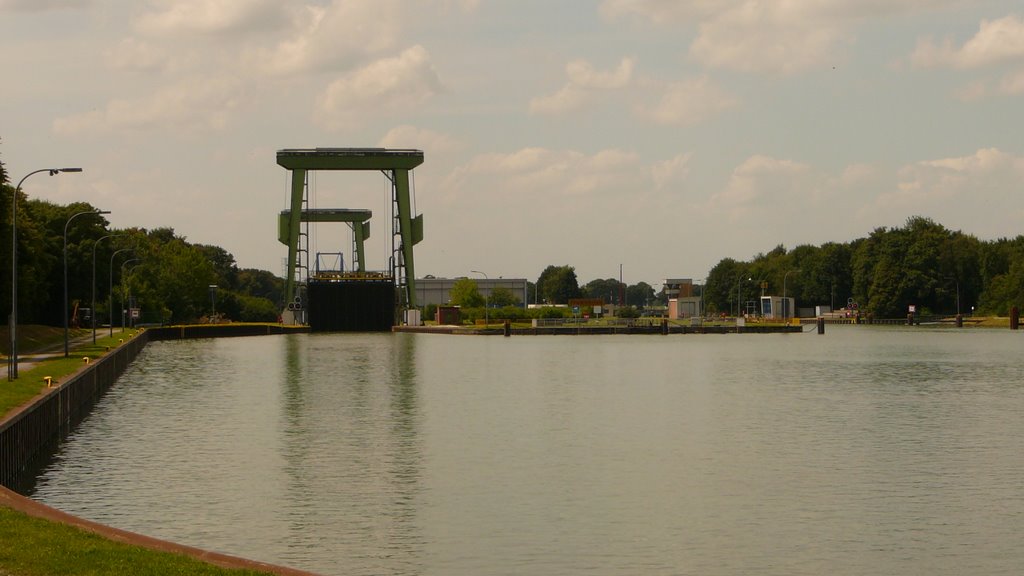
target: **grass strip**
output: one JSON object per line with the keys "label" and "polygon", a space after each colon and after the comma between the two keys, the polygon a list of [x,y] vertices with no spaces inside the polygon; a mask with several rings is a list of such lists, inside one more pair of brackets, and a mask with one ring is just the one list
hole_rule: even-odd
{"label": "grass strip", "polygon": [[211,575],[252,576],[269,574],[253,570],[220,568],[179,554],[153,551],[137,546],[112,541],[77,528],[52,521],[32,517],[0,505],[0,573],[4,576],[44,576],[58,574],[71,576],[116,574],[128,576],[143,575]]}

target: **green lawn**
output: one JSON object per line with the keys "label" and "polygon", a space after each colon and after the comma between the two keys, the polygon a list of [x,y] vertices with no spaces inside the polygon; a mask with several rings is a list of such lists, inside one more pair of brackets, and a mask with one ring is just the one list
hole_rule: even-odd
{"label": "green lawn", "polygon": [[115,542],[71,526],[36,518],[0,506],[0,576],[97,575],[226,575],[239,576],[268,574],[263,572],[219,568],[178,554],[151,551],[144,548]]}
{"label": "green lawn", "polygon": [[[52,376],[54,384],[61,382],[62,378],[77,371],[84,363],[85,356],[91,359],[99,358],[107,353],[107,348],[116,348],[123,340],[128,338],[131,332],[122,333],[115,331],[113,337],[107,336],[108,332],[104,331],[97,332],[97,343],[93,345],[90,338],[83,344],[71,345],[68,359],[61,357],[44,360],[29,370],[22,363],[27,360],[26,355],[39,351],[46,350],[59,354],[63,352],[63,329],[33,326],[19,327],[19,376],[14,382],[7,381],[5,372],[0,378],[0,416],[24,404],[42,391],[46,385],[43,377]],[[70,338],[91,336],[91,330],[80,329],[70,332]],[[2,362],[6,365],[7,359],[5,355]]]}
{"label": "green lawn", "polygon": [[[263,572],[224,569],[180,555],[153,551],[140,547],[116,542],[71,526],[32,517],[0,505],[0,576],[87,575],[245,575],[267,574]],[[19,358],[25,362],[25,355],[46,351],[58,354],[56,358],[43,360],[31,369],[20,368],[18,378],[12,382],[0,378],[0,416],[24,404],[45,389],[44,376],[51,376],[56,384],[83,366],[85,357],[99,358],[126,341],[132,333],[115,331],[111,338],[106,330],[97,332],[97,343],[92,345],[90,330],[81,329],[70,332],[70,339],[83,338],[87,343],[72,345],[68,358],[62,358],[64,329],[36,326],[19,326]]]}

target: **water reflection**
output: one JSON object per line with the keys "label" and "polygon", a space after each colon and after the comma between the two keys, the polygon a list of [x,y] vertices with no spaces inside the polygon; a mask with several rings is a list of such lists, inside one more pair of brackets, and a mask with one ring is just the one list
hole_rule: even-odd
{"label": "water reflection", "polygon": [[[282,410],[284,443],[280,444],[288,478],[286,515],[289,527],[287,560],[303,560],[311,549],[332,549],[339,560],[328,571],[360,574],[420,574],[423,540],[417,521],[415,501],[419,490],[422,460],[415,374],[415,338],[408,335],[314,335],[293,337],[286,347],[286,358],[282,365],[285,392]],[[358,568],[353,568],[350,558],[359,558]]]}
{"label": "water reflection", "polygon": [[470,338],[429,335],[304,335],[153,345],[68,442],[39,480],[38,498],[74,513],[121,527],[200,546],[330,574],[857,574],[1016,574],[1024,559],[1018,540],[1024,506],[1019,480],[1024,474],[1024,364],[1019,362],[1020,336],[1003,332],[829,327],[828,335]]}

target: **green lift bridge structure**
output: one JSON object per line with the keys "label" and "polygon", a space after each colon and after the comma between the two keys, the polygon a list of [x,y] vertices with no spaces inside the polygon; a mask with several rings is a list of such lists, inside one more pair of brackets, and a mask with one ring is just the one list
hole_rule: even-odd
{"label": "green lift bridge structure", "polygon": [[[366,272],[366,262],[363,241],[369,237],[370,210],[332,209],[308,209],[308,172],[321,170],[338,171],[381,171],[391,183],[393,221],[392,225],[393,253],[389,262],[389,273],[397,292],[394,313],[397,322],[401,310],[416,307],[415,273],[413,246],[423,240],[423,215],[413,215],[409,172],[424,162],[422,150],[370,148],[315,148],[311,149],[282,149],[277,152],[277,164],[290,171],[290,209],[282,211],[279,217],[279,241],[288,246],[287,272],[285,291],[285,305],[295,303],[304,279],[303,270],[308,280],[308,247],[302,244],[306,239],[301,229],[302,222],[346,222],[353,228],[355,268],[359,272]],[[307,263],[303,264],[301,256],[306,253]]]}

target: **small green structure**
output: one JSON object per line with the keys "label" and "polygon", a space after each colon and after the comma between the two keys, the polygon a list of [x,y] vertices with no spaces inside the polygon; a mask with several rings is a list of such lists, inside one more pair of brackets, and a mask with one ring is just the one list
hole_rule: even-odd
{"label": "small green structure", "polygon": [[[355,270],[359,272],[366,272],[366,267],[364,247],[365,242],[370,236],[370,220],[373,212],[369,210],[347,209],[304,209],[300,215],[300,221],[305,222],[324,223],[322,222],[348,223],[353,231],[353,252],[355,260]],[[279,241],[285,245],[289,244],[291,236],[292,219],[290,210],[283,210],[279,217]]]}
{"label": "small green structure", "polygon": [[410,149],[358,148],[315,148],[310,149],[282,149],[277,152],[277,163],[291,172],[290,209],[282,212],[279,218],[279,240],[288,246],[288,265],[285,292],[286,306],[295,302],[301,278],[297,278],[297,271],[301,271],[300,256],[301,222],[349,222],[353,225],[359,270],[364,272],[366,264],[361,244],[369,234],[369,211],[335,209],[323,211],[307,209],[308,172],[321,170],[354,171],[380,170],[391,183],[393,222],[392,228],[394,250],[389,263],[389,271],[398,292],[396,319],[400,310],[415,307],[415,274],[413,246],[423,240],[423,215],[413,215],[409,173],[424,161],[423,151]]}

